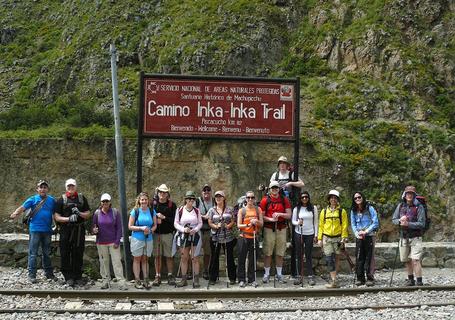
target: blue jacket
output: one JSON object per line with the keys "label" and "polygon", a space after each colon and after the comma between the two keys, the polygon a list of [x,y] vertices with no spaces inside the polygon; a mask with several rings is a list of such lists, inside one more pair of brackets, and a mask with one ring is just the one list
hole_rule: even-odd
{"label": "blue jacket", "polygon": [[378,214],[377,213],[373,206],[367,204],[367,208],[361,213],[353,212],[352,209],[350,213],[351,221],[351,227],[356,237],[358,237],[358,232],[363,230],[366,231],[368,236],[374,235],[377,230],[378,230],[379,226]]}

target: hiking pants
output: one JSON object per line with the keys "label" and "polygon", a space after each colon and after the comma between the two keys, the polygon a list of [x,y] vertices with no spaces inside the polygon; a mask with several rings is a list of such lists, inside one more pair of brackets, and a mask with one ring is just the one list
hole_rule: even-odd
{"label": "hiking pants", "polygon": [[[238,280],[246,282],[246,272],[245,268],[247,255],[248,257],[248,283],[252,283],[255,279],[255,273],[254,266],[255,268],[254,255],[254,238],[246,238],[240,237],[238,240]],[[258,251],[258,240],[256,240],[256,258]]]}
{"label": "hiking pants", "polygon": [[[297,264],[298,277],[302,274],[301,270],[303,254],[304,252],[305,258],[305,267],[304,276],[312,276],[313,274],[312,254],[313,248],[314,235],[305,235],[301,236],[299,233],[294,233],[294,236],[296,251],[298,266]],[[293,260],[293,264],[295,265],[295,260]],[[303,253],[302,251],[303,248]],[[302,237],[302,241],[301,240]]]}
{"label": "hiking pants", "polygon": [[[220,252],[224,252],[224,248],[225,244],[211,240],[210,242],[211,250],[211,254],[209,268],[209,280],[216,281],[219,276],[219,260]],[[233,251],[236,243],[236,238],[226,243],[227,266],[228,272],[229,280],[234,281],[236,280],[236,268],[235,264]],[[223,264],[223,270],[225,267]]]}
{"label": "hiking pants", "polygon": [[85,245],[85,226],[81,224],[79,225],[73,225],[65,226],[61,228],[60,237],[61,271],[66,280],[72,279],[77,280],[81,279],[82,273],[83,257]]}
{"label": "hiking pants", "polygon": [[365,236],[365,239],[356,239],[356,258],[357,256],[356,269],[357,279],[364,282],[366,274],[367,280],[374,280],[374,265],[373,261],[374,257],[374,236]]}

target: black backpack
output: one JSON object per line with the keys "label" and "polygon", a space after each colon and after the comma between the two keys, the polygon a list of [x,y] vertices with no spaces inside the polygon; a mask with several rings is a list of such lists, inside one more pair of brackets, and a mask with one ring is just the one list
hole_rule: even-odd
{"label": "black backpack", "polygon": [[417,195],[416,198],[420,205],[422,205],[424,209],[425,219],[425,224],[423,229],[422,230],[422,235],[427,231],[429,230],[431,223],[431,219],[428,214],[428,209],[426,201],[426,198],[423,196]]}

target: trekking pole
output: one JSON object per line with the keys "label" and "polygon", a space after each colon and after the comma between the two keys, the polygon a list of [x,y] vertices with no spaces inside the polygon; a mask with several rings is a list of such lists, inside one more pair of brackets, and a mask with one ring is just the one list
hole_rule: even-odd
{"label": "trekking pole", "polygon": [[[275,271],[274,282],[274,288],[276,288],[276,282],[277,272]],[[276,237],[277,227],[277,222],[276,220],[274,224],[275,235]],[[275,246],[275,252],[274,257],[275,259],[274,258],[275,262],[275,270],[276,270],[276,248]]]}
{"label": "trekking pole", "polygon": [[224,255],[225,265],[226,281],[226,285],[228,289],[229,287],[229,277],[227,263],[227,253],[226,234],[226,230],[225,226],[223,230],[224,232]]}
{"label": "trekking pole", "polygon": [[149,273],[149,257],[147,256],[148,248],[148,242],[147,240],[150,235],[149,233],[146,238],[145,244],[144,249],[145,247],[145,259],[146,257],[145,270],[144,281],[146,286],[144,287],[148,290],[150,289],[149,280],[148,281]]}
{"label": "trekking pole", "polygon": [[[214,248],[215,252],[215,256],[216,254],[217,250],[218,251],[219,240],[218,236],[219,238],[218,232],[219,234],[219,229],[216,230],[215,236],[216,240]],[[212,268],[212,251],[210,252],[209,269],[209,279],[207,285],[207,289],[209,289],[210,283],[210,272]]]}
{"label": "trekking pole", "polygon": [[[181,270],[182,259],[182,255],[185,249],[186,245],[187,238],[188,237],[184,236],[184,241],[182,249],[180,256],[180,258],[178,270],[176,276],[177,279],[178,277],[178,276]],[[175,287],[177,287],[177,283],[176,281]]]}
{"label": "trekking pole", "polygon": [[254,255],[254,277],[255,287],[257,287],[257,274],[256,267],[257,269],[256,254],[256,226],[254,226],[253,236],[254,234],[253,243],[254,247],[253,251]]}
{"label": "trekking pole", "polygon": [[401,242],[401,232],[400,234],[400,240],[399,238],[398,243],[395,256],[393,266],[392,272],[389,284],[389,287],[393,286],[392,285],[393,278],[396,265],[396,261],[398,256],[400,244]]}
{"label": "trekking pole", "polygon": [[355,251],[356,255],[355,262],[355,267],[353,279],[353,286],[354,286],[357,279],[357,275],[358,269],[359,267],[358,262],[360,259],[360,245],[359,245],[361,241],[362,240],[358,241],[357,240],[356,238],[356,244]]}
{"label": "trekking pole", "polygon": [[194,263],[194,235],[191,235],[191,249],[190,247],[191,254],[191,258],[192,276],[192,285],[194,289],[195,287],[194,280],[195,276]]}
{"label": "trekking pole", "polygon": [[306,261],[306,257],[304,253],[303,236],[303,225],[301,225],[300,230],[300,245],[301,253],[300,258],[301,256],[301,261],[300,268],[301,268],[300,272],[301,278],[301,287],[303,288],[304,270],[304,264]]}

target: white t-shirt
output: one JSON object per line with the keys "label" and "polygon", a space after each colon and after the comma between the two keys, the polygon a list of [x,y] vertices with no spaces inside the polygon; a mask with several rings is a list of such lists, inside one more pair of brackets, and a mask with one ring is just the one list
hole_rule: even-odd
{"label": "white t-shirt", "polygon": [[[316,206],[314,206],[314,212],[308,211],[306,207],[301,207],[299,212],[297,213],[298,206],[293,209],[292,222],[295,227],[296,225],[295,232],[300,235],[302,230],[303,235],[318,235],[318,211]],[[303,225],[301,229],[298,224],[298,219],[303,219]]]}

